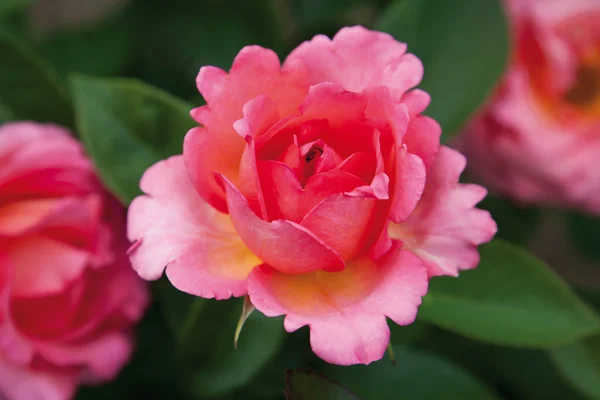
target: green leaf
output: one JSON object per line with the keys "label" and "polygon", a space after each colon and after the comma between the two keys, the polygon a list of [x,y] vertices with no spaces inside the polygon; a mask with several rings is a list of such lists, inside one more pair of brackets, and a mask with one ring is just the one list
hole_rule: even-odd
{"label": "green leaf", "polygon": [[444,138],[448,139],[458,132],[468,119],[490,94],[503,72],[507,62],[509,50],[507,28],[500,0],[395,0],[383,13],[374,28],[390,33],[398,40],[408,44],[408,49],[422,60],[425,70],[423,81],[420,87],[431,95],[432,101],[426,113],[437,120],[442,126]]}
{"label": "green leaf", "polygon": [[246,321],[236,350],[233,343],[234,336],[242,307],[241,299],[222,301],[208,300],[183,293],[172,287],[167,281],[163,281],[159,294],[167,322],[176,339],[179,358],[182,368],[187,374],[184,379],[190,393],[198,397],[212,397],[225,395],[250,383],[273,358],[281,347],[284,336],[282,318],[268,318],[255,311]]}
{"label": "green leaf", "polygon": [[559,370],[568,381],[579,391],[592,399],[600,399],[600,334],[596,336],[565,346],[550,350],[549,354],[552,359]]}
{"label": "green leaf", "polygon": [[286,371],[286,387],[285,394],[287,400],[358,400],[356,396],[343,387],[331,381],[324,377],[313,372],[297,370],[298,371]]}
{"label": "green leaf", "polygon": [[73,116],[68,91],[66,85],[54,70],[42,60],[38,58],[32,50],[11,35],[0,32],[0,84],[0,103],[10,110],[14,119],[23,120],[32,120],[40,122],[51,122],[67,126],[72,126]]}
{"label": "green leaf", "polygon": [[127,205],[139,192],[139,181],[144,171],[151,165],[160,160],[182,152],[183,137],[189,129],[195,125],[189,115],[190,105],[164,92],[138,81],[126,79],[102,79],[80,76],[72,78],[72,90],[75,104],[77,128],[90,155],[94,160],[101,176],[108,188]]}
{"label": "green leaf", "polygon": [[293,14],[295,21],[302,25],[319,25],[338,20],[342,20],[343,15],[349,12],[354,8],[365,8],[370,5],[370,1],[362,0],[330,0],[326,1],[316,0],[294,0],[291,2]]}
{"label": "green leaf", "polygon": [[556,370],[546,355],[546,351],[503,347],[470,340],[450,332],[432,327],[425,341],[420,341],[419,346],[435,352],[452,361],[458,363],[487,384],[494,387],[504,399],[540,400],[556,399],[583,400],[585,399],[572,389]]}
{"label": "green leaf", "polygon": [[231,2],[219,1],[176,0],[169,2],[161,0],[138,1],[133,11],[138,21],[136,28],[139,36],[136,40],[139,44],[137,72],[144,80],[186,98],[198,94],[195,83],[195,79],[200,68],[205,65],[214,65],[228,70],[235,56],[244,46],[257,44],[269,48],[278,49],[282,40],[274,9],[274,3],[270,0],[237,1],[233,7]]}
{"label": "green leaf", "polygon": [[570,234],[568,235],[572,242],[580,253],[585,257],[591,260],[600,261],[600,218],[574,213],[569,213],[565,215],[567,221],[567,225]]}
{"label": "green leaf", "polygon": [[2,0],[0,3],[0,18],[4,16],[20,10],[28,6],[33,0]]}
{"label": "green leaf", "polygon": [[7,106],[0,102],[0,124],[7,121],[14,120],[15,120],[15,117],[13,113]]}
{"label": "green leaf", "polygon": [[369,400],[406,399],[414,399],[425,400],[432,399],[459,400],[468,399],[489,400],[498,398],[491,391],[460,367],[432,353],[393,346],[398,360],[395,366],[385,358],[368,366],[358,366],[342,367],[330,366],[325,369],[326,375],[338,381],[358,395]]}
{"label": "green leaf", "polygon": [[540,260],[519,247],[498,240],[480,247],[481,263],[475,270],[462,272],[459,278],[437,277],[432,279],[429,291],[419,311],[420,319],[475,339],[504,345],[543,348],[572,342],[600,331],[600,322],[595,314],[575,295],[571,289]]}
{"label": "green leaf", "polygon": [[101,385],[83,386],[78,390],[76,400],[120,400],[173,399],[182,400],[187,399],[182,392],[177,380],[180,374],[177,368],[174,343],[170,336],[157,303],[153,303],[136,329],[135,336],[135,349],[132,358],[122,371],[112,380]]}
{"label": "green leaf", "polygon": [[59,73],[66,75],[73,72],[102,76],[119,75],[131,61],[135,49],[133,41],[134,27],[128,14],[119,14],[97,25],[60,31],[42,39],[37,44],[37,48],[57,69]]}

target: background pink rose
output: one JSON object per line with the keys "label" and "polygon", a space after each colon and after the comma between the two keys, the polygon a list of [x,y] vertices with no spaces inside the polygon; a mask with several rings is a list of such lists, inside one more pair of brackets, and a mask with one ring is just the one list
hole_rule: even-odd
{"label": "background pink rose", "polygon": [[146,195],[134,199],[129,211],[129,238],[135,242],[131,250],[132,265],[144,279],[158,279],[166,268],[167,277],[179,289],[198,296],[220,299],[248,295],[255,307],[267,316],[285,315],[285,329],[290,332],[308,324],[313,351],[325,360],[337,364],[369,363],[382,357],[389,340],[386,316],[402,326],[413,322],[432,275],[457,275],[460,269],[474,268],[479,260],[476,246],[491,239],[497,227],[487,212],[473,208],[487,193],[479,186],[458,184],[458,178],[465,166],[465,158],[455,151],[439,145],[440,127],[434,120],[421,114],[429,104],[429,96],[421,90],[410,90],[422,79],[423,67],[420,61],[389,35],[356,27],[342,29],[333,39],[320,35],[294,49],[282,66],[274,52],[254,45],[240,50],[229,73],[214,67],[202,67],[196,83],[208,104],[191,112],[200,125],[187,133],[182,156],[174,156],[149,167],[140,183]]}
{"label": "background pink rose", "polygon": [[567,1],[557,0],[506,1],[511,23],[514,52],[511,65],[500,88],[486,110],[468,126],[461,140],[461,144],[468,156],[473,174],[498,191],[526,203],[550,204],[578,208],[594,214],[600,214],[600,170],[597,166],[597,159],[600,152],[600,27],[597,22],[600,18],[600,3],[596,1],[580,0]]}
{"label": "background pink rose", "polygon": [[12,400],[69,399],[79,383],[111,379],[130,357],[132,347],[131,328],[141,317],[148,300],[145,287],[131,269],[125,256],[124,211],[101,186],[95,175],[92,164],[84,154],[80,144],[64,129],[56,126],[22,122],[4,124],[0,128],[0,393]]}

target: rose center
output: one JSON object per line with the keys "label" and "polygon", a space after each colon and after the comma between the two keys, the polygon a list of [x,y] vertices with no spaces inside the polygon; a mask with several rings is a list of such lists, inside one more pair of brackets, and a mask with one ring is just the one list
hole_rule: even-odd
{"label": "rose center", "polygon": [[309,163],[315,159],[317,157],[318,157],[323,154],[323,149],[319,147],[315,146],[313,146],[307,153],[305,156],[305,160],[308,164]]}
{"label": "rose center", "polygon": [[600,105],[600,77],[600,63],[596,64],[584,64],[579,66],[576,79],[574,83],[567,91],[563,97],[565,101],[577,107],[585,109],[596,108],[595,105]]}

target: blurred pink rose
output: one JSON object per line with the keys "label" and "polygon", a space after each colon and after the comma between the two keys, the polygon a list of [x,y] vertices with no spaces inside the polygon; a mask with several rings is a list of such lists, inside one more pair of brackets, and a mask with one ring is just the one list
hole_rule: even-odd
{"label": "blurred pink rose", "polygon": [[174,286],[193,295],[221,299],[248,294],[255,307],[267,316],[286,315],[285,328],[290,332],[309,324],[313,351],[326,361],[344,365],[372,362],[382,357],[390,338],[386,317],[402,325],[413,323],[431,275],[458,275],[459,270],[476,267],[479,258],[476,246],[491,239],[497,227],[487,212],[473,208],[486,194],[482,187],[457,183],[466,161],[460,153],[439,145],[440,127],[433,119],[420,115],[429,103],[429,96],[421,90],[411,90],[422,78],[423,66],[415,56],[406,53],[406,45],[385,34],[356,27],[342,29],[332,40],[321,35],[293,50],[282,67],[275,52],[256,46],[244,47],[237,56],[229,73],[214,67],[202,67],[196,82],[208,105],[192,111],[192,116],[203,126],[192,129],[185,139],[183,154],[160,162],[146,170],[140,186],[147,195],[136,198],[129,209],[129,238],[136,241],[131,250],[132,265],[144,279],[158,279],[164,270]]}
{"label": "blurred pink rose", "polygon": [[145,286],[132,270],[125,256],[126,245],[123,209],[102,189],[94,173],[91,161],[85,156],[79,143],[65,130],[55,126],[23,122],[0,125],[0,397],[12,400],[57,400],[71,398],[79,383],[112,379],[130,357],[132,346],[131,328],[141,317],[148,300]]}
{"label": "blurred pink rose", "polygon": [[521,202],[547,204],[579,208],[600,215],[600,169],[597,164],[600,153],[600,23],[600,2],[592,0],[514,0],[507,3],[511,22],[514,52],[511,65],[500,88],[487,109],[469,125],[460,141],[460,146],[467,154],[472,172],[492,188]]}

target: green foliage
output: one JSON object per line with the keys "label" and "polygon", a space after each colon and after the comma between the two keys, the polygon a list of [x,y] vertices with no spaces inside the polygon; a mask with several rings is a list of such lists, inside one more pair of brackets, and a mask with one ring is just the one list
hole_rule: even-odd
{"label": "green foliage", "polygon": [[496,237],[517,244],[525,245],[535,231],[542,210],[532,207],[525,207],[517,205],[508,200],[489,193],[484,200],[478,206],[478,208],[489,210],[498,227],[498,231]]}
{"label": "green foliage", "polygon": [[409,51],[421,59],[425,68],[425,72],[421,87],[431,95],[432,101],[426,113],[437,120],[441,124],[444,138],[447,140],[457,133],[467,120],[491,93],[504,70],[508,57],[509,46],[506,23],[500,2],[496,0],[396,0],[384,11],[376,24],[375,28],[392,34],[397,40],[407,43]]}
{"label": "green foliage", "polygon": [[587,396],[592,399],[600,399],[600,334],[572,344],[551,350],[549,354],[564,377],[570,381],[574,387]]}
{"label": "green foliage", "polygon": [[278,25],[273,2],[267,0],[239,1],[234,6],[229,2],[210,0],[205,1],[185,0],[177,0],[170,2],[159,0],[142,0],[136,2],[131,12],[135,19],[136,32],[135,45],[138,55],[135,71],[145,80],[155,85],[187,98],[198,94],[194,83],[200,67],[206,65],[214,65],[228,70],[235,56],[243,46],[256,44],[277,50],[281,45],[281,36],[278,32]]}
{"label": "green foliage", "polygon": [[89,77],[79,76],[72,79],[72,89],[76,112],[77,130],[81,136],[89,154],[94,160],[101,176],[107,186],[126,205],[139,193],[139,181],[144,171],[151,165],[160,160],[176,154],[181,154],[184,134],[195,124],[189,115],[190,105],[159,90],[138,81],[123,79],[113,79],[107,80]]}
{"label": "green foliage", "polygon": [[39,50],[57,69],[60,73],[66,76],[74,72],[102,76],[121,75],[132,62],[135,49],[134,44],[134,26],[132,22],[132,17],[128,14],[117,16],[101,23],[76,29],[62,30],[36,41],[36,46]]}
{"label": "green foliage", "polygon": [[18,120],[32,120],[40,122],[49,122],[61,124],[67,126],[72,126],[72,111],[66,83],[62,81],[56,72],[50,65],[40,58],[25,44],[8,33],[0,31],[0,102],[3,106],[2,117]]}
{"label": "green foliage", "polygon": [[180,362],[185,368],[184,384],[194,396],[199,398],[221,396],[249,384],[275,356],[283,342],[283,324],[280,318],[268,318],[257,312],[253,313],[246,322],[240,337],[237,350],[234,347],[234,334],[242,309],[242,299],[223,301],[207,300],[182,293],[166,282],[160,293],[165,316],[176,339],[177,352]]}
{"label": "green foliage", "polygon": [[3,0],[0,4],[0,18],[4,17],[4,16],[12,14],[12,13],[23,9],[30,4],[33,0]]}
{"label": "green foliage", "polygon": [[308,371],[288,371],[286,374],[286,388],[285,392],[287,400],[312,400],[316,399],[325,400],[359,400],[356,396],[346,389],[322,376]]}
{"label": "green foliage", "polygon": [[419,318],[475,339],[506,345],[542,348],[568,343],[596,333],[600,332],[600,320],[573,292],[566,284],[539,260],[516,246],[497,240],[480,247],[481,263],[475,270],[462,272],[459,278],[439,277],[432,279],[429,291],[420,309]]}
{"label": "green foliage", "polygon": [[474,341],[439,329],[430,329],[427,337],[420,341],[417,346],[433,351],[461,365],[485,383],[495,388],[502,398],[508,399],[539,400],[555,399],[584,400],[577,392],[570,388],[566,380],[562,378],[547,356],[545,351],[540,350],[518,349],[493,345]]}
{"label": "green foliage", "polygon": [[600,218],[576,213],[572,212],[565,215],[570,239],[580,253],[586,258],[595,261],[600,261]]}
{"label": "green foliage", "polygon": [[331,366],[325,367],[326,375],[331,378],[337,380],[365,400],[410,399],[420,399],[425,400],[442,398],[449,400],[475,399],[484,400],[498,399],[495,394],[462,368],[433,353],[401,347],[395,347],[394,351],[398,362],[394,365],[385,358],[368,366],[361,366],[339,367]]}

